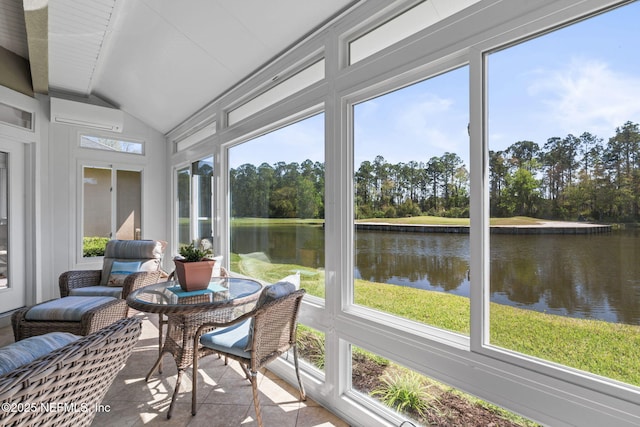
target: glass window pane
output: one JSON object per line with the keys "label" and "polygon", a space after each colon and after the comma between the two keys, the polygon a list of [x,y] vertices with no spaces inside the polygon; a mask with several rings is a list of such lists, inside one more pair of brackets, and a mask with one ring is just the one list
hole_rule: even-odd
{"label": "glass window pane", "polygon": [[319,114],[229,149],[231,197],[231,267],[233,271],[270,282],[274,282],[297,271],[301,273],[302,286],[312,295],[324,298],[324,114]]}
{"label": "glass window pane", "polygon": [[317,369],[323,372],[325,371],[325,334],[312,328],[298,323],[296,340],[297,344],[299,358],[305,361]]}
{"label": "glass window pane", "polygon": [[228,117],[228,124],[232,125],[297,92],[324,78],[325,61],[322,59],[285,80],[242,105],[229,112]]}
{"label": "glass window pane", "polygon": [[135,154],[143,154],[144,144],[140,142],[120,140],[94,136],[82,135],[80,138],[80,146],[84,148],[94,149],[115,152]]}
{"label": "glass window pane", "polygon": [[213,135],[215,135],[217,128],[216,122],[215,121],[211,123],[181,139],[176,142],[176,152],[182,151],[205,140]]}
{"label": "glass window pane", "polygon": [[354,106],[355,240],[354,303],[441,328],[469,335],[469,178],[468,174],[469,146],[467,129],[468,119],[468,68],[466,66]]}
{"label": "glass window pane", "polygon": [[490,206],[493,226],[490,241],[490,344],[640,386],[640,368],[636,351],[640,342],[640,262],[640,235],[635,227],[610,225],[639,222],[640,218],[640,105],[640,59],[634,53],[639,35],[640,3],[636,2],[487,56],[490,166]]}
{"label": "glass window pane", "polygon": [[411,419],[411,425],[421,426],[478,425],[497,426],[501,425],[539,427],[538,425],[507,410],[476,398],[376,354],[352,345],[352,390],[398,412],[401,418]]}
{"label": "glass window pane", "polygon": [[116,197],[117,212],[116,215],[116,238],[123,240],[135,240],[141,238],[141,173],[138,171],[133,171],[117,170],[116,175],[117,188]]}
{"label": "glass window pane", "polygon": [[9,226],[9,220],[8,216],[9,208],[8,179],[9,154],[5,152],[0,152],[0,289],[11,286],[8,282],[9,256],[9,238],[8,234]]}
{"label": "glass window pane", "polygon": [[0,102],[0,122],[2,123],[11,125],[31,130],[33,129],[33,117],[32,113],[25,111],[19,109],[5,104]]}
{"label": "glass window pane", "polygon": [[355,40],[349,44],[350,64],[353,64],[379,51],[420,31],[477,2],[479,0],[432,0],[422,2],[416,6],[397,16]]}
{"label": "glass window pane", "polygon": [[111,169],[107,168],[91,167],[83,167],[83,257],[103,256],[106,242],[110,239],[111,233],[111,188],[112,182]]}

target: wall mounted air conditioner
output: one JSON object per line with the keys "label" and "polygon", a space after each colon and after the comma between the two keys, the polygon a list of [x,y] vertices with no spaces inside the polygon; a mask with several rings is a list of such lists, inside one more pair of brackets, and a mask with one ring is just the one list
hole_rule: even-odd
{"label": "wall mounted air conditioner", "polygon": [[115,132],[122,132],[124,119],[124,114],[121,110],[88,104],[56,98],[50,98],[51,123],[65,124]]}

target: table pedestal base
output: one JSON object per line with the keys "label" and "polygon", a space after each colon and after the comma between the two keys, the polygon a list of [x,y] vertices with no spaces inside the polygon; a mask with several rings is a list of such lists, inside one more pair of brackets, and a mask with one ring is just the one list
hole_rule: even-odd
{"label": "table pedestal base", "polygon": [[167,419],[171,418],[174,405],[181,382],[184,371],[193,363],[194,351],[198,351],[198,358],[214,352],[198,345],[196,350],[194,340],[195,334],[200,325],[207,322],[212,322],[231,321],[234,310],[227,308],[207,312],[192,314],[169,314],[167,324],[167,332],[162,349],[156,361],[146,376],[144,381],[148,382],[153,373],[160,368],[158,373],[161,373],[162,359],[165,353],[169,353],[173,356],[178,371],[176,383],[169,408],[167,414]]}

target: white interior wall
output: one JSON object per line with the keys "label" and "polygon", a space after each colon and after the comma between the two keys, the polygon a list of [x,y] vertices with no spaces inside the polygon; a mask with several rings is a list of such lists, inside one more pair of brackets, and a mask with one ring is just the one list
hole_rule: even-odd
{"label": "white interior wall", "polygon": [[[142,168],[142,239],[168,240],[168,202],[166,189],[170,181],[167,171],[166,140],[164,136],[137,119],[125,113],[124,128],[123,133],[111,133],[73,126],[57,124],[49,124],[49,138],[51,146],[48,161],[50,171],[48,184],[50,195],[50,230],[53,246],[51,254],[52,272],[50,281],[44,284],[43,292],[47,291],[50,298],[59,296],[57,277],[64,271],[75,269],[99,269],[102,265],[101,260],[84,260],[77,255],[80,253],[79,204],[82,190],[81,173],[82,164],[97,165],[109,164]],[[136,155],[80,148],[79,137],[81,133],[92,134],[126,140],[145,141],[145,155]]]}

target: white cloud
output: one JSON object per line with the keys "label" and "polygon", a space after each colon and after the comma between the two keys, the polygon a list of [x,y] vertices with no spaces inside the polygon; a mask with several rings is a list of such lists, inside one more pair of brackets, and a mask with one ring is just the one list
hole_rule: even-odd
{"label": "white cloud", "polygon": [[581,58],[573,58],[565,67],[549,70],[540,70],[536,72],[537,77],[529,87],[529,95],[541,97],[544,109],[540,118],[545,124],[552,123],[554,128],[563,130],[564,134],[553,136],[564,136],[569,133],[577,134],[588,131],[605,138],[613,135],[614,129],[629,120],[636,122],[640,121],[640,77],[626,74],[610,68],[606,62]]}
{"label": "white cloud", "polygon": [[[455,110],[455,103],[452,99],[440,97],[432,94],[426,94],[415,102],[408,103],[398,110],[395,119],[395,125],[397,133],[414,146],[416,142],[423,142],[428,151],[436,155],[440,155],[446,151],[459,153],[460,150],[469,151],[464,145],[468,140],[466,136],[466,119],[460,117],[462,113]],[[463,128],[463,132],[456,131],[456,127]]]}

